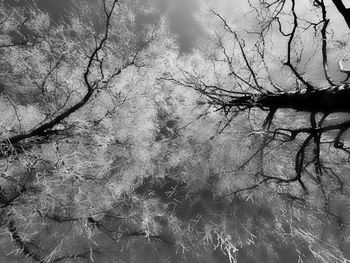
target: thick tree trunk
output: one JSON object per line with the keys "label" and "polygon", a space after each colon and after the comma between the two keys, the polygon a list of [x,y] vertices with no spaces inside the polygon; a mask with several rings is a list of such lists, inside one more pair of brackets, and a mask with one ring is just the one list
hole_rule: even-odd
{"label": "thick tree trunk", "polygon": [[261,94],[248,94],[244,96],[235,98],[225,103],[227,107],[237,107],[244,106],[248,108],[258,107],[269,110],[286,109],[292,109],[298,111],[327,113],[342,112],[350,112],[350,87],[347,85],[342,85],[325,89],[310,91],[303,90],[295,92]]}

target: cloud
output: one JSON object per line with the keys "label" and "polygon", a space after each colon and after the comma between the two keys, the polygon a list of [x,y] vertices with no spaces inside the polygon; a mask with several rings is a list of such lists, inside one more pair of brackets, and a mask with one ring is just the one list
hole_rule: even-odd
{"label": "cloud", "polygon": [[180,50],[181,53],[187,53],[191,52],[194,47],[197,40],[202,34],[201,26],[198,22],[195,17],[196,12],[200,11],[200,6],[198,0],[157,0],[157,6],[161,14],[166,16],[168,19],[171,32],[176,35]]}

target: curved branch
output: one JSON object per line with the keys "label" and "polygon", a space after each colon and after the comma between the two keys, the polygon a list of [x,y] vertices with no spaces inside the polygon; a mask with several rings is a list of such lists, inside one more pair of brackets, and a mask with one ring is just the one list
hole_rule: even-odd
{"label": "curved branch", "polygon": [[311,91],[315,89],[314,87],[301,76],[291,62],[291,55],[292,47],[292,43],[294,39],[296,31],[298,27],[298,18],[295,9],[295,0],[291,0],[292,4],[291,10],[293,15],[293,27],[292,31],[289,35],[287,50],[287,60],[285,63],[291,70],[296,77],[307,87],[307,89]]}
{"label": "curved branch", "polygon": [[[47,135],[54,127],[75,112],[84,106],[89,100],[93,94],[97,84],[96,82],[90,82],[89,77],[93,63],[97,56],[99,51],[103,48],[104,43],[107,41],[111,18],[116,5],[119,0],[114,0],[111,9],[107,15],[105,27],[105,32],[103,37],[100,41],[99,44],[93,51],[89,58],[86,69],[83,75],[85,84],[87,88],[87,92],[83,98],[77,103],[73,106],[57,116],[49,122],[45,123],[38,127],[27,133],[20,134],[4,139],[0,141],[0,145],[5,145],[9,144],[14,145],[24,140],[35,137],[43,137]],[[4,153],[0,153],[0,156],[3,157]],[[119,73],[122,71],[118,71],[118,75]]]}
{"label": "curved branch", "polygon": [[327,12],[326,7],[324,3],[324,0],[315,0],[315,4],[317,4],[320,8],[321,6],[322,14],[322,21],[323,25],[321,30],[322,42],[322,52],[323,68],[325,76],[329,84],[333,86],[334,85],[335,85],[332,79],[329,75],[328,64],[327,44],[327,28],[330,21],[327,17]]}
{"label": "curved branch", "polygon": [[346,8],[342,0],[332,0],[332,1],[341,15],[342,15],[350,30],[350,8]]}

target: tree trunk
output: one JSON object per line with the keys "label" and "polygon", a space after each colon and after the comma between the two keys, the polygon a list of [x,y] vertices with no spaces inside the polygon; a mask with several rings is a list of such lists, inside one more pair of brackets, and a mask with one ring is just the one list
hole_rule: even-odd
{"label": "tree trunk", "polygon": [[226,101],[224,106],[229,107],[237,107],[244,106],[248,108],[252,108],[256,107],[273,110],[282,109],[292,109],[298,111],[327,113],[342,112],[350,112],[350,87],[347,85],[342,85],[340,86],[335,86],[330,88],[319,90],[309,91],[303,90],[294,92],[259,94],[247,94],[241,97],[236,97],[231,100]]}

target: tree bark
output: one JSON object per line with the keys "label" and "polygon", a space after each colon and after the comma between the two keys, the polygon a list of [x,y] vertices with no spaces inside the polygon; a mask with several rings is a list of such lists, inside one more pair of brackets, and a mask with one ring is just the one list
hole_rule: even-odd
{"label": "tree bark", "polygon": [[265,109],[292,109],[298,111],[326,113],[345,112],[350,112],[350,87],[346,85],[342,85],[320,90],[307,91],[303,90],[296,92],[257,94],[248,94],[241,97],[237,97],[227,101],[224,104],[225,107],[243,107],[252,108],[257,107]]}

